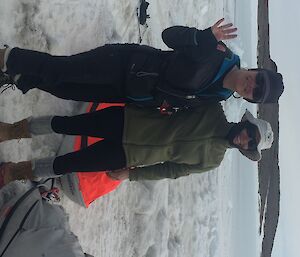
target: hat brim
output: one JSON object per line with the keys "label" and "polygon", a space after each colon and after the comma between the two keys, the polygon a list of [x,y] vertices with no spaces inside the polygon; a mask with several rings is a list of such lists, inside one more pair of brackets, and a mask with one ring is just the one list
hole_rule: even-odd
{"label": "hat brim", "polygon": [[261,160],[261,153],[256,150],[254,151],[250,151],[239,149],[239,150],[244,156],[253,161],[257,161]]}
{"label": "hat brim", "polygon": [[[249,159],[255,161],[259,161],[261,158],[261,151],[258,150],[258,149],[251,151],[239,149],[240,152]],[[247,109],[241,120],[242,121],[248,121],[257,126],[256,121],[255,123],[255,118]]]}

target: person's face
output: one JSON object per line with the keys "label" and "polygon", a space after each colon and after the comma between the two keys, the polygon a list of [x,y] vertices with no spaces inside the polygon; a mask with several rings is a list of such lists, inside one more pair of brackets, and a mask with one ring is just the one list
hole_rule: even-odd
{"label": "person's face", "polygon": [[256,86],[256,76],[258,72],[256,71],[249,70],[245,70],[241,69],[237,75],[236,80],[235,91],[241,96],[248,99],[253,100],[253,93]]}
{"label": "person's face", "polygon": [[251,124],[245,125],[247,124],[245,121],[244,123],[240,123],[235,126],[232,130],[228,137],[229,137],[229,143],[239,149],[248,150],[253,150],[257,149],[257,146],[260,141],[260,134],[257,127],[255,125]]}
{"label": "person's face", "polygon": [[247,150],[252,150],[256,149],[258,144],[260,140],[260,135],[258,130],[256,126],[255,126],[251,128],[247,127],[243,128],[240,132],[235,135],[232,140],[233,145],[240,149]]}

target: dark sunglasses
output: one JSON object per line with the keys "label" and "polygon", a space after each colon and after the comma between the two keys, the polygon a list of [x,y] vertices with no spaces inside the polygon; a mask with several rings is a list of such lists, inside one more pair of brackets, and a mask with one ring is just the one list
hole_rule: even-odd
{"label": "dark sunglasses", "polygon": [[249,138],[248,145],[248,150],[256,150],[258,145],[257,138],[257,127],[253,124],[249,122],[247,122],[246,125],[246,130]]}
{"label": "dark sunglasses", "polygon": [[262,101],[262,100],[264,96],[265,88],[265,82],[264,75],[260,72],[258,72],[255,79],[256,85],[253,91],[253,101],[258,101],[256,102]]}

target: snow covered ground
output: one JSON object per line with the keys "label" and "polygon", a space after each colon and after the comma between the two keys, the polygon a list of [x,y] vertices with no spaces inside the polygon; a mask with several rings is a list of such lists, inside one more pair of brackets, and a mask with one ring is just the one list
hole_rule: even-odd
{"label": "snow covered ground", "polygon": [[[222,164],[217,170],[201,175],[195,175],[173,181],[165,180],[157,182],[124,182],[117,190],[93,203],[89,209],[84,209],[64,198],[62,204],[70,214],[70,222],[75,234],[77,234],[84,249],[98,257],[113,257],[126,256],[130,257],[179,256],[220,257],[236,256],[251,257],[259,255],[258,219],[257,166],[239,155],[236,150],[228,151]],[[137,20],[135,14],[138,0],[0,0],[0,44],[5,44],[67,55],[87,50],[106,43],[119,42],[138,42]],[[249,67],[256,64],[256,1],[252,1],[218,0],[168,0],[162,1],[150,0],[149,12],[151,17],[148,22],[149,27],[145,32],[142,43],[161,48],[166,48],[160,37],[162,29],[172,25],[185,25],[206,28],[222,17],[238,26],[240,37],[228,43],[233,50],[242,57],[242,66]],[[0,116],[2,121],[12,122],[32,115],[36,116],[49,114],[66,115],[74,113],[78,103],[58,99],[46,93],[34,90],[22,96],[19,90],[7,90],[0,97]],[[28,140],[26,139],[0,144],[0,161],[9,160],[16,161],[51,155],[55,153],[61,141],[61,135],[49,135]],[[229,99],[224,106],[229,121],[239,121],[246,107],[255,111],[256,106],[247,106],[242,99]]]}

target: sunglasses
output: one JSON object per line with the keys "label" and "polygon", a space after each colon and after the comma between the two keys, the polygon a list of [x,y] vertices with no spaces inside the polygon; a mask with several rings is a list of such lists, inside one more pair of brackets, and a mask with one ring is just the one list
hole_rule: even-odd
{"label": "sunglasses", "polygon": [[249,122],[246,125],[246,130],[249,138],[248,145],[248,150],[256,150],[258,145],[257,138],[257,127],[253,124]]}
{"label": "sunglasses", "polygon": [[253,101],[258,101],[256,102],[262,101],[263,97],[264,97],[265,89],[265,79],[263,73],[259,72],[258,72],[255,79],[256,85],[253,91]]}

